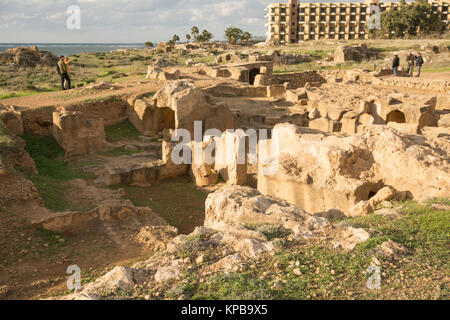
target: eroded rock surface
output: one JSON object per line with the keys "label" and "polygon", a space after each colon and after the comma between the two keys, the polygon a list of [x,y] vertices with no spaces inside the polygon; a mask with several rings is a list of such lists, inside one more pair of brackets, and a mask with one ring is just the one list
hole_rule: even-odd
{"label": "eroded rock surface", "polygon": [[[282,198],[310,212],[321,212],[337,208],[350,216],[350,209],[361,201],[367,201],[377,194],[381,188],[389,187],[372,200],[370,207],[393,197],[393,190],[409,192],[417,200],[434,197],[448,197],[450,192],[450,178],[448,154],[445,140],[428,141],[422,137],[405,135],[384,126],[370,126],[362,133],[347,138],[323,133],[309,129],[284,124],[276,126],[280,133],[280,145],[279,170],[271,176],[262,174],[263,166],[272,166],[277,159],[272,159],[260,165],[258,180],[258,190],[265,194]],[[373,210],[361,208],[362,212],[370,212]]]}

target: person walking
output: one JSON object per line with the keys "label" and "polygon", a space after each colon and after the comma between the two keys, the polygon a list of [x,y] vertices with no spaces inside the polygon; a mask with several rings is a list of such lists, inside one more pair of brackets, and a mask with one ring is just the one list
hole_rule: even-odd
{"label": "person walking", "polygon": [[421,73],[421,69],[424,63],[424,61],[423,57],[422,57],[420,52],[419,51],[417,58],[416,56],[416,60],[415,64],[416,62],[417,72],[418,72],[417,77],[420,77]]}
{"label": "person walking", "polygon": [[63,91],[66,90],[65,85],[65,81],[67,81],[68,87],[69,90],[71,87],[71,82],[68,71],[66,62],[64,56],[61,56],[59,62],[58,60],[57,68],[59,75],[60,73],[61,81],[61,88]]}
{"label": "person walking", "polygon": [[394,76],[398,76],[398,69],[400,65],[400,60],[397,53],[395,53],[392,66],[393,70]]}
{"label": "person walking", "polygon": [[407,72],[412,78],[414,71],[414,69],[416,57],[412,52],[407,56],[408,68]]}

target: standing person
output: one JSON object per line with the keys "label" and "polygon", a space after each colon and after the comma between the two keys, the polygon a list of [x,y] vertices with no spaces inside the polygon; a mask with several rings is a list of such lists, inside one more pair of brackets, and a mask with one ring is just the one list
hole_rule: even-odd
{"label": "standing person", "polygon": [[417,57],[416,58],[416,62],[417,70],[418,72],[417,77],[420,77],[421,72],[421,68],[424,63],[424,61],[423,57],[422,57],[420,52],[419,52]]}
{"label": "standing person", "polygon": [[394,74],[394,76],[398,76],[398,68],[400,65],[400,60],[397,53],[395,53],[392,66]]}
{"label": "standing person", "polygon": [[65,85],[65,81],[67,81],[69,90],[71,86],[71,81],[68,73],[67,66],[65,62],[65,57],[63,56],[61,56],[59,61],[57,65],[58,73],[60,74],[61,78],[61,87],[63,91],[66,90]]}
{"label": "standing person", "polygon": [[410,76],[413,76],[415,63],[416,57],[412,52],[407,56],[408,67],[408,71],[407,71]]}
{"label": "standing person", "polygon": [[72,59],[67,58],[69,57],[65,57],[64,61],[66,66],[68,77],[69,75],[69,79],[67,82],[67,80],[64,82],[68,84],[67,89],[71,90],[70,83],[70,68],[69,64],[74,60]]}

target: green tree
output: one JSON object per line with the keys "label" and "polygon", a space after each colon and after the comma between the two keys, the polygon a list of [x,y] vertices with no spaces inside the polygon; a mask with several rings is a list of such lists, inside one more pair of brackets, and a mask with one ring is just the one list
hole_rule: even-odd
{"label": "green tree", "polygon": [[197,36],[197,41],[202,42],[207,42],[213,39],[214,37],[214,35],[205,29],[206,30],[203,30],[201,34]]}
{"label": "green tree", "polygon": [[399,8],[396,10],[392,9],[382,13],[382,32],[390,37],[401,37],[409,35],[413,35],[414,36],[420,33],[427,34],[435,32],[441,32],[443,29],[443,25],[441,21],[441,13],[433,13],[432,6],[425,0],[419,0],[410,4],[406,4],[405,0],[401,0]]}
{"label": "green tree", "polygon": [[176,43],[180,41],[180,37],[179,36],[175,34],[172,39],[174,43],[175,42]]}
{"label": "green tree", "polygon": [[194,25],[191,29],[191,33],[194,38],[195,41],[198,41],[198,37],[200,33],[199,28],[195,26]]}
{"label": "green tree", "polygon": [[155,45],[151,42],[145,42],[145,44],[144,44],[146,48],[153,48],[154,46]]}
{"label": "green tree", "polygon": [[242,35],[241,40],[244,42],[248,42],[252,37],[251,33],[247,32],[244,32]]}
{"label": "green tree", "polygon": [[190,34],[186,34],[186,37],[185,35],[187,42],[188,44],[192,38]]}
{"label": "green tree", "polygon": [[225,36],[230,44],[236,44],[238,40],[241,40],[244,32],[239,28],[233,26],[229,26],[225,31]]}

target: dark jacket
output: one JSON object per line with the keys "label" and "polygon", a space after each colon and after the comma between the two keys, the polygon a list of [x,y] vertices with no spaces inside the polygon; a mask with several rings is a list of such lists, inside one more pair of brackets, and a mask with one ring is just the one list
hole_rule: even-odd
{"label": "dark jacket", "polygon": [[419,56],[417,57],[416,58],[416,66],[417,66],[421,67],[424,63],[424,61],[422,57],[423,56]]}
{"label": "dark jacket", "polygon": [[409,63],[414,62],[415,62],[416,58],[414,55],[408,55],[407,60]]}
{"label": "dark jacket", "polygon": [[397,56],[395,57],[394,57],[392,66],[393,68],[398,67],[399,67],[400,63],[400,60],[398,56]]}

